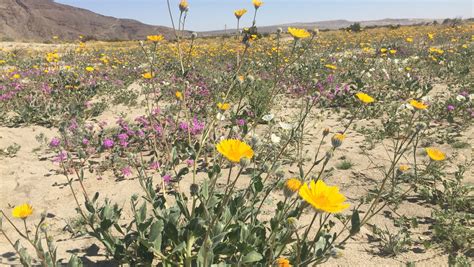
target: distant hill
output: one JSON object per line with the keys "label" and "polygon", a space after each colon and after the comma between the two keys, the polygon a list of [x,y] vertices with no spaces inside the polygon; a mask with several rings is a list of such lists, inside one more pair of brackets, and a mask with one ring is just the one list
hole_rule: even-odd
{"label": "distant hill", "polygon": [[[260,33],[267,33],[276,32],[277,29],[281,27],[284,31],[288,27],[296,27],[301,28],[312,29],[316,28],[324,30],[325,29],[331,30],[349,27],[352,24],[356,21],[340,20],[332,20],[328,21],[324,21],[305,23],[293,23],[277,25],[267,26],[262,26],[257,28]],[[405,25],[413,25],[423,23],[429,23],[434,21],[435,19],[384,19],[380,20],[358,21],[363,27],[372,26]],[[227,33],[232,33],[236,31],[235,29],[227,29],[226,31],[222,30],[212,31],[208,31],[200,33],[201,36],[210,36],[221,35]],[[439,24],[443,20],[436,20]]]}
{"label": "distant hill", "polygon": [[42,41],[51,40],[52,36],[57,36],[63,40],[75,40],[80,35],[101,40],[127,40],[144,39],[147,35],[156,34],[162,34],[169,38],[173,30],[167,27],[147,25],[135,20],[127,19],[121,19],[100,15],[87,10],[57,3],[51,0],[0,0],[0,41]]}

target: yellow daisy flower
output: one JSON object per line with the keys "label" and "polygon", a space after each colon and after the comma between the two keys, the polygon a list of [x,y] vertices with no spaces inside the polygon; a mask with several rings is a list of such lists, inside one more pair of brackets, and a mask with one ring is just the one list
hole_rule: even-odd
{"label": "yellow daisy flower", "polygon": [[300,188],[299,192],[299,196],[317,210],[326,212],[331,213],[337,213],[346,209],[351,205],[348,203],[344,203],[346,200],[345,196],[339,192],[339,188],[336,186],[328,186],[321,180],[316,181],[315,183],[313,179],[308,186],[307,182]]}
{"label": "yellow daisy flower", "polygon": [[216,145],[218,152],[230,161],[234,163],[239,163],[242,158],[245,158],[250,159],[253,157],[254,153],[253,149],[247,144],[239,140],[235,139],[225,139]]}
{"label": "yellow daisy flower", "polygon": [[345,138],[345,134],[337,133],[331,138],[331,141],[332,145],[335,149],[336,148],[342,145],[342,143]]}
{"label": "yellow daisy flower", "polygon": [[252,0],[253,6],[254,4],[255,9],[257,9],[263,5],[263,1],[259,0]]}
{"label": "yellow daisy flower", "polygon": [[290,262],[287,258],[281,257],[277,259],[276,262],[275,261],[277,267],[291,267]]}
{"label": "yellow daisy flower", "polygon": [[179,4],[179,8],[181,12],[185,12],[188,11],[189,7],[189,5],[187,1],[188,0],[181,0]]}
{"label": "yellow daisy flower", "polygon": [[179,91],[176,91],[175,93],[175,97],[179,100],[183,100],[184,98],[183,93]]}
{"label": "yellow daisy flower", "polygon": [[295,178],[291,178],[287,180],[286,180],[285,184],[285,188],[292,192],[296,192],[301,188],[302,184],[302,183],[299,179]]}
{"label": "yellow daisy flower", "polygon": [[360,92],[356,94],[356,97],[361,101],[364,103],[368,104],[373,102],[375,101],[373,97],[372,97],[367,94]]}
{"label": "yellow daisy flower", "polygon": [[219,102],[217,105],[217,106],[220,110],[225,111],[229,109],[230,108],[230,104],[228,103],[223,103]]}
{"label": "yellow daisy flower", "polygon": [[300,29],[296,28],[288,27],[288,31],[291,36],[295,39],[302,39],[310,37],[310,33],[306,30],[304,29]]}
{"label": "yellow daisy flower", "polygon": [[427,154],[430,158],[431,159],[435,161],[440,161],[445,160],[446,156],[441,150],[434,148],[426,148],[425,150]]}
{"label": "yellow daisy flower", "polygon": [[148,35],[147,38],[148,41],[157,42],[162,41],[164,39],[163,35]]}
{"label": "yellow daisy flower", "polygon": [[243,15],[247,13],[247,10],[245,9],[240,9],[235,11],[234,10],[234,14],[237,19],[240,19]]}
{"label": "yellow daisy flower", "polygon": [[399,170],[402,172],[405,172],[409,170],[410,168],[410,166],[405,164],[403,164],[399,166]]}
{"label": "yellow daisy flower", "polygon": [[142,76],[144,79],[152,79],[154,77],[151,72],[145,72],[147,73],[143,73]]}
{"label": "yellow daisy flower", "polygon": [[21,204],[23,205],[16,206],[12,211],[12,216],[15,218],[25,219],[31,215],[33,211],[33,207],[28,204]]}
{"label": "yellow daisy flower", "polygon": [[420,110],[424,110],[428,108],[428,105],[413,99],[409,101],[409,104],[415,108]]}

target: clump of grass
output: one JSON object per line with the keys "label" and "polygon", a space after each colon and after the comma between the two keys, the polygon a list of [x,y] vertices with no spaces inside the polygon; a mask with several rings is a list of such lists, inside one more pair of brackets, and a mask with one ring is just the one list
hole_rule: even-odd
{"label": "clump of grass", "polygon": [[455,149],[462,149],[466,148],[470,146],[469,143],[461,141],[458,141],[454,143],[451,146]]}
{"label": "clump of grass", "polygon": [[354,165],[350,160],[344,159],[343,161],[339,162],[336,166],[337,169],[342,170],[347,170],[353,167]]}

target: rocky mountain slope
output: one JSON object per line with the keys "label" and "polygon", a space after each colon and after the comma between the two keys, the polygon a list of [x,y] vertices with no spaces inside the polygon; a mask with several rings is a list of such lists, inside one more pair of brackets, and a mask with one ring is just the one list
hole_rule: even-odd
{"label": "rocky mountain slope", "polygon": [[0,41],[40,41],[51,40],[52,36],[57,36],[63,40],[72,40],[76,39],[81,35],[101,40],[125,40],[144,39],[146,35],[155,34],[164,34],[167,38],[171,36],[172,30],[167,27],[147,25],[135,20],[125,19],[121,19],[100,15],[87,10],[57,3],[51,0],[0,0]]}

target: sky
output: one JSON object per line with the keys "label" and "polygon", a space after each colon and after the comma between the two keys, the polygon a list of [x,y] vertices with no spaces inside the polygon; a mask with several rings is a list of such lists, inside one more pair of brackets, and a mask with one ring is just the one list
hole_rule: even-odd
{"label": "sky", "polygon": [[[474,0],[264,0],[264,5],[258,10],[257,25],[263,26],[299,22],[312,22],[328,20],[343,19],[354,21],[361,20],[371,20],[389,18],[451,18],[458,17],[467,18],[474,17]],[[55,0],[57,2],[87,9],[105,15],[121,18],[135,19],[148,24],[156,25],[171,26],[170,20],[165,0]],[[251,24],[253,8],[251,0],[188,0],[190,8],[185,29],[197,31],[217,30],[236,27],[236,20],[233,14],[234,10],[244,8],[250,11],[241,19],[241,25],[247,25]],[[170,0],[171,6],[177,16],[179,0]]]}

